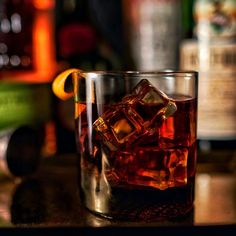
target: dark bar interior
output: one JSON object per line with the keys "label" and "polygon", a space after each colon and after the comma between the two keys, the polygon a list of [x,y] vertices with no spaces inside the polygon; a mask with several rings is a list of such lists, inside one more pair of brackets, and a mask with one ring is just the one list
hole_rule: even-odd
{"label": "dark bar interior", "polygon": [[[133,234],[163,235],[235,235],[236,231],[236,56],[236,0],[230,0],[11,0],[1,0],[0,5],[0,235],[111,235]],[[141,220],[133,221],[112,219],[100,216],[86,209],[81,200],[80,175],[80,151],[76,145],[75,118],[81,111],[74,107],[77,96],[63,101],[53,93],[52,84],[57,75],[70,68],[77,68],[85,71],[155,71],[168,70],[198,71],[197,154],[193,209],[184,216],[162,220]],[[73,86],[69,78],[64,87],[66,92],[73,92]],[[132,207],[133,202],[129,199],[128,206]],[[80,92],[81,97],[86,96]]]}

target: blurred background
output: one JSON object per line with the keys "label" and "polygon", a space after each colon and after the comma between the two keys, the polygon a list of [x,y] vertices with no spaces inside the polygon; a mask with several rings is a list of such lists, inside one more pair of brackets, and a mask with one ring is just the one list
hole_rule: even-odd
{"label": "blurred background", "polygon": [[[51,89],[51,83],[57,74],[68,68],[75,67],[85,70],[151,70],[174,69],[195,70],[199,71],[199,100],[198,149],[204,152],[208,152],[214,149],[234,150],[236,137],[236,0],[101,0],[0,0],[0,7],[0,168],[6,170],[6,160],[15,160],[17,156],[19,162],[27,163],[30,167],[21,173],[20,171],[8,166],[8,171],[22,175],[32,170],[32,166],[37,165],[39,157],[52,157],[59,154],[76,152],[74,130],[73,99],[63,102],[54,96]],[[24,148],[24,143],[29,143],[29,139],[31,143],[31,149]],[[25,140],[19,144],[19,140]]]}
{"label": "blurred background", "polygon": [[[199,175],[196,187],[198,195],[196,205],[200,206],[195,212],[196,222],[204,223],[229,222],[235,223],[236,210],[235,212],[236,125],[236,0],[0,0],[0,225],[52,222],[57,225],[61,222],[78,222],[82,214],[76,211],[77,195],[77,181],[75,156],[76,150],[74,128],[74,112],[73,99],[62,101],[55,97],[51,88],[53,79],[61,72],[68,68],[75,67],[85,70],[160,70],[164,69],[185,70],[195,70],[199,72],[198,129],[198,162],[205,165],[198,165]],[[38,168],[41,161],[47,163],[43,173],[39,171],[39,179],[24,178],[33,175]],[[220,175],[210,175],[214,170]]]}

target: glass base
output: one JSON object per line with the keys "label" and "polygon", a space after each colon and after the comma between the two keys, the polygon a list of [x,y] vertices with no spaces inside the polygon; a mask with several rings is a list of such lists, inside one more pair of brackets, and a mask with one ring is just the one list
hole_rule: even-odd
{"label": "glass base", "polygon": [[[112,188],[110,196],[100,196],[98,193],[93,202],[91,198],[86,198],[82,193],[82,198],[87,209],[94,214],[104,217],[108,219],[123,221],[144,221],[148,222],[153,221],[172,220],[177,219],[184,217],[188,215],[192,212],[193,208],[194,196],[194,182],[183,187],[174,188],[170,188],[166,190],[146,189],[128,189],[116,187],[117,188]],[[98,198],[102,197],[102,199]]]}

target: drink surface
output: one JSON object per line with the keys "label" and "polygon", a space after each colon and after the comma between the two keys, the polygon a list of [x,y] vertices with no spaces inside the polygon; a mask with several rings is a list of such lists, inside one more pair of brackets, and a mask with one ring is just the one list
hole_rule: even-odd
{"label": "drink surface", "polygon": [[[193,205],[193,198],[194,181],[196,161],[196,120],[197,100],[181,95],[172,95],[170,100],[174,102],[177,108],[175,112],[165,120],[158,123],[158,129],[154,129],[154,132],[146,132],[142,131],[141,137],[133,142],[129,141],[119,144],[118,148],[110,145],[106,145],[106,140],[99,135],[93,125],[102,113],[104,119],[108,118],[116,112],[111,109],[111,105],[101,104],[75,104],[84,108],[76,121],[77,142],[79,151],[81,153],[80,160],[81,187],[85,204],[90,210],[109,217],[120,218],[137,219],[174,217],[180,214],[184,214],[192,209]],[[116,104],[116,110],[119,115],[113,123],[113,129],[117,131],[121,141],[126,131],[130,134],[131,128],[137,130],[137,127],[133,128],[132,124],[127,124],[121,117],[120,107]],[[150,107],[145,107],[147,113],[151,113],[153,109],[150,104]],[[118,133],[117,129],[125,129]],[[127,206],[127,200],[132,206]],[[98,206],[95,202],[100,202]],[[118,124],[122,124],[120,128]],[[118,119],[121,123],[117,122]]]}

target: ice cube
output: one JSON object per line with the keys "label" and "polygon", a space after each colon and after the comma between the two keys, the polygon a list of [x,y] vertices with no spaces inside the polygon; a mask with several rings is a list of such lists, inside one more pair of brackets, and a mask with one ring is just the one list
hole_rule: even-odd
{"label": "ice cube", "polygon": [[169,99],[168,96],[161,91],[156,89],[148,80],[144,79],[134,88],[133,93],[137,95],[136,109],[137,113],[142,117],[145,123],[144,126],[151,126],[154,122],[155,124],[160,126],[164,119],[166,119],[173,114],[177,109],[177,108],[174,102]]}
{"label": "ice cube", "polygon": [[[142,143],[146,143],[145,138],[158,140],[159,129],[165,119],[174,114],[177,109],[176,104],[167,97],[162,91],[158,90],[147,80],[143,78],[135,87],[132,92],[124,97],[121,102],[111,106],[105,113],[94,122],[93,127],[101,136],[104,143],[113,151]],[[143,138],[144,142],[141,142]]]}
{"label": "ice cube", "polygon": [[126,147],[130,145],[136,140],[137,140],[139,136],[145,133],[141,124],[141,120],[136,118],[136,113],[132,111],[129,105],[125,104],[118,104],[115,106],[113,106],[109,109],[100,117],[95,121],[93,125],[95,129],[101,136],[104,143],[108,146],[111,151],[115,151],[119,148]]}
{"label": "ice cube", "polygon": [[109,128],[103,119],[104,118],[99,117],[94,123],[93,125],[95,128],[95,129],[101,137],[102,140],[101,140],[103,144],[105,144],[111,151],[115,151],[117,150],[117,146],[119,146],[111,133]]}
{"label": "ice cube", "polygon": [[170,148],[165,149],[150,147],[135,147],[133,150],[119,151],[116,154],[112,169],[108,170],[109,182],[124,183],[128,183],[134,185],[139,185],[148,186],[159,189],[164,190],[170,187],[175,187],[182,186],[186,185],[187,181],[187,170],[188,148]]}
{"label": "ice cube", "polygon": [[168,150],[168,154],[165,159],[164,164],[166,168],[168,168],[170,174],[169,177],[169,185],[173,184],[175,186],[182,185],[187,183],[187,167],[188,153],[189,153],[187,148],[174,148]]}

